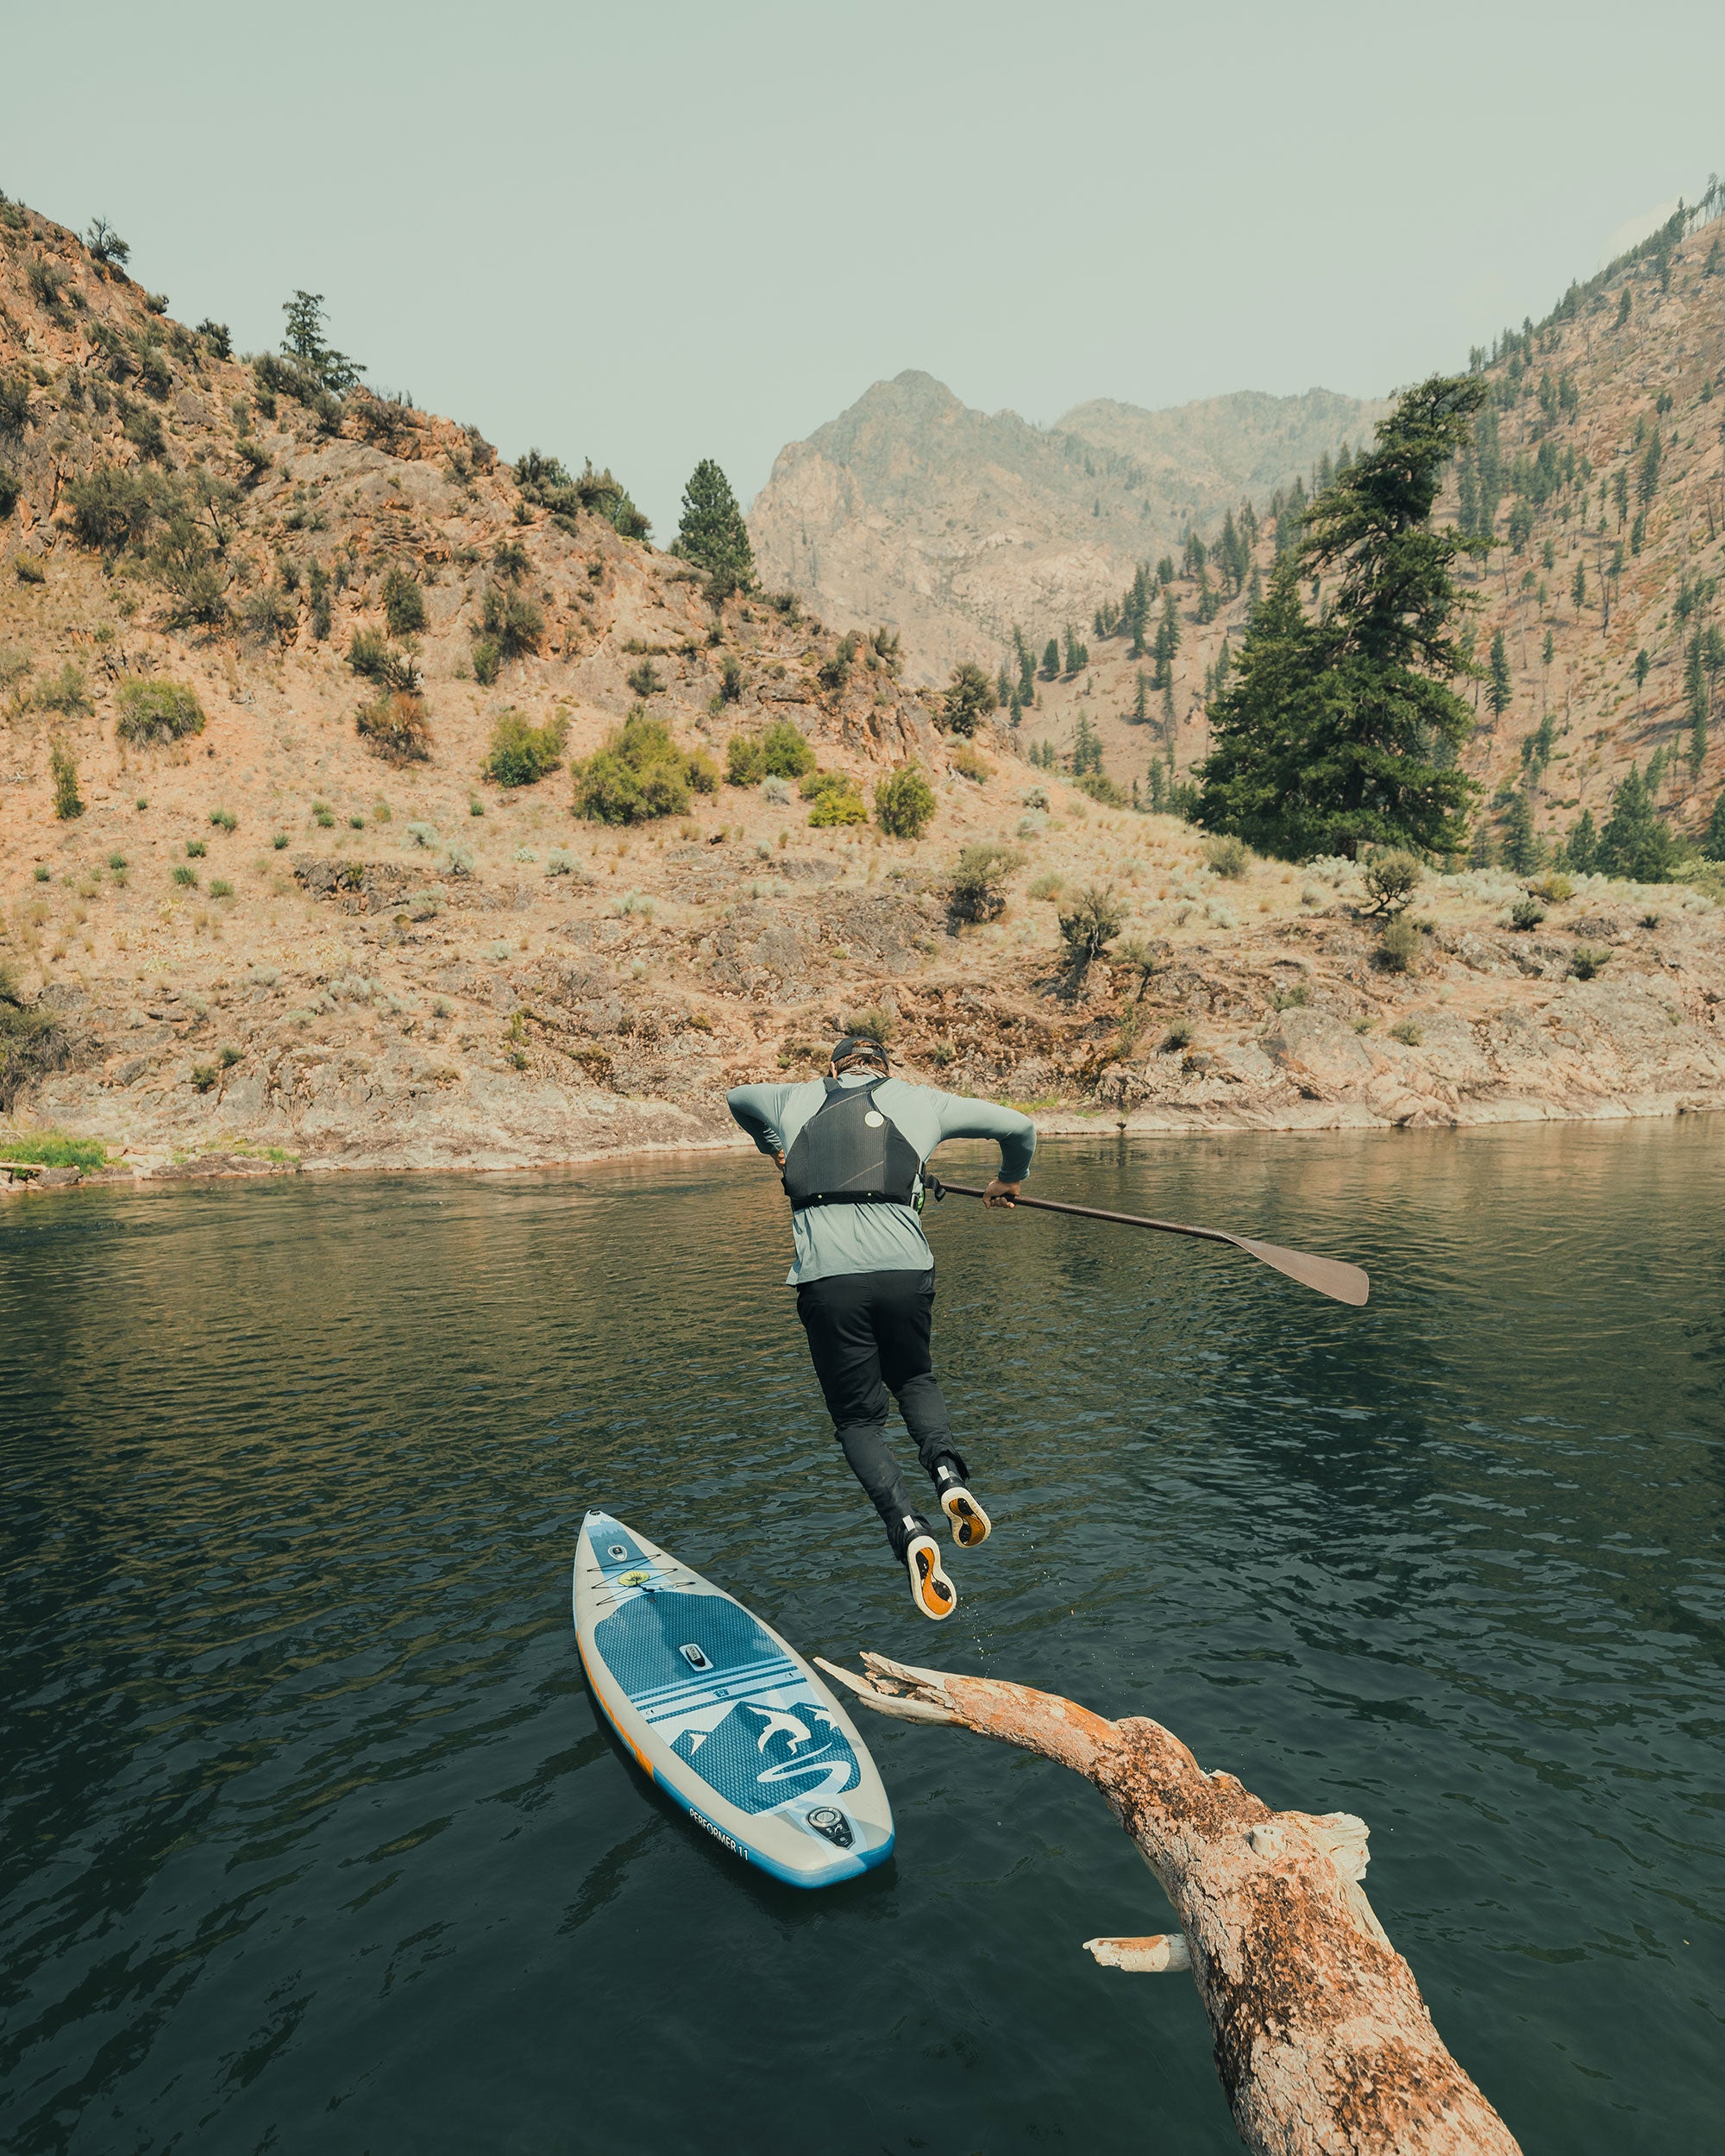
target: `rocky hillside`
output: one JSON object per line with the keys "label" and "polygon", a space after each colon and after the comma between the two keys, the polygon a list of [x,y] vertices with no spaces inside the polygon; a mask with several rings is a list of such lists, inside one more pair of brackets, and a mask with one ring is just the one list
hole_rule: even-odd
{"label": "rocky hillside", "polygon": [[[1477,355],[1492,388],[1474,451],[1452,475],[1439,520],[1490,532],[1497,543],[1464,578],[1473,601],[1478,730],[1462,761],[1481,786],[1483,827],[1501,852],[1512,791],[1526,793],[1535,830],[1549,849],[1586,810],[1599,825],[1631,763],[1656,769],[1659,805],[1677,830],[1694,834],[1707,821],[1725,776],[1725,229],[1722,219],[1656,245],[1572,294],[1542,323],[1503,335],[1495,355]],[[1132,659],[1127,632],[1088,636],[1088,665],[1039,684],[1022,731],[1069,759],[1082,720],[1100,742],[1107,773],[1148,797],[1151,764],[1170,755],[1182,777],[1208,750],[1205,705],[1217,671],[1239,647],[1251,604],[1250,574],[1231,579],[1213,552],[1195,571],[1182,561],[1171,590],[1179,634],[1164,693],[1152,655]],[[1258,497],[1258,531],[1249,561],[1262,579],[1305,503],[1283,492]],[[1500,636],[1502,670],[1493,687],[1493,645]]]}
{"label": "rocky hillside", "polygon": [[781,452],[749,517],[751,539],[768,583],[797,590],[838,625],[887,624],[901,636],[911,678],[941,682],[957,660],[978,661],[992,673],[1018,624],[1038,649],[1068,624],[1087,624],[1097,604],[1131,579],[1137,563],[1179,549],[1188,530],[1208,527],[1244,497],[1263,498],[1370,429],[1386,408],[1317,390],[1288,398],[1245,392],[1155,413],[1104,399],[1080,405],[1051,429],[1036,428],[1013,413],[976,412],[928,374],[910,371],[870,387],[849,411]]}
{"label": "rocky hillside", "polygon": [[[714,599],[691,567],[630,537],[626,497],[604,476],[497,461],[478,430],[326,384],[281,359],[242,365],[216,324],[191,331],[61,227],[0,202],[0,1161],[50,1124],[107,1144],[122,1175],[323,1167],[505,1166],[727,1140],[726,1084],[815,1069],[835,1025],[868,1012],[913,1075],[1032,1103],[1049,1127],[1166,1130],[1629,1112],[1725,1102],[1725,918],[1704,895],[1584,881],[1529,932],[1506,925],[1515,886],[1487,874],[1429,881],[1408,970],[1387,971],[1352,873],[1209,859],[1183,823],[1108,808],[1024,762],[1000,729],[956,743],[879,648],[847,642],[758,598]],[[788,715],[826,773],[825,803],[781,778],[724,784],[715,766]],[[626,757],[589,764],[632,709],[665,730],[625,823],[574,812],[628,792]],[[868,812],[883,778],[914,761],[932,784],[933,819],[920,839],[888,837]],[[1057,923],[1088,887],[1119,916],[1101,959],[1076,969]],[[954,884],[963,848],[998,849],[979,892]]]}

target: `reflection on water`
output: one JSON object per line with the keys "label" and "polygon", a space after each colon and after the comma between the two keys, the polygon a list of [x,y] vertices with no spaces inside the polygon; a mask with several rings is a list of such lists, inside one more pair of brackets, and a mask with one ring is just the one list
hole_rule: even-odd
{"label": "reflection on water", "polygon": [[1094,1969],[1083,1938],[1157,1927],[1160,1896],[1094,1792],[1057,1769],[950,1733],[869,1727],[900,1827],[894,1864],[850,1887],[806,1896],[750,1876],[655,1796],[596,1726],[569,1639],[566,1573],[580,1511],[605,1503],[737,1592],[807,1650],[848,1656],[862,1645],[1060,1688],[1107,1712],[1151,1711],[1274,1802],[1360,1811],[1374,1829],[1370,1891],[1452,2044],[1534,2153],[1709,2146],[1722,1970],[1717,1782],[1725,1213],[1716,1125],[1049,1145],[1037,1178],[1044,1194],[1229,1225],[1368,1264],[1372,1305],[1350,1313],[1213,1248],[950,1201],[938,1214],[941,1358],[998,1534],[954,1566],[963,1604],[938,1634],[918,1620],[824,1428],[783,1279],[783,1201],[754,1156],[520,1178],[359,1181],[20,1201],[0,1213],[0,1442],[5,1478],[0,2138],[12,2150],[582,2150],[606,2138],[672,2152],[813,2143],[836,2152],[1234,2147],[1191,1986]]}

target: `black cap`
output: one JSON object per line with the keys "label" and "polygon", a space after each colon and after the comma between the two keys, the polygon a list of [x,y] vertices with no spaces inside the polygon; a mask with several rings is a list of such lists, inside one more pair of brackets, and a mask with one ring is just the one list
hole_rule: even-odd
{"label": "black cap", "polygon": [[883,1069],[889,1068],[886,1050],[881,1043],[869,1036],[850,1034],[840,1039],[831,1051],[831,1062],[837,1067],[848,1060],[860,1058],[876,1060]]}

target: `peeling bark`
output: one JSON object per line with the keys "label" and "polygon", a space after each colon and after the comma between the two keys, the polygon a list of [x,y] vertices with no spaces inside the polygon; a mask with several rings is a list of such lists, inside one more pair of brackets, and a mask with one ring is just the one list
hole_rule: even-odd
{"label": "peeling bark", "polygon": [[1519,2156],[1517,2142],[1439,2037],[1408,1964],[1390,1945],[1359,1883],[1367,1865],[1367,1827],[1352,1815],[1274,1812],[1227,1773],[1206,1773],[1178,1738],[1147,1717],[1111,1722],[1065,1699],[1018,1685],[920,1670],[868,1653],[863,1678],[823,1661],[820,1665],[875,1710],[900,1719],[962,1727],[1056,1759],[1095,1783],[1138,1846],[1181,1918],[1181,1934],[1086,1941],[1098,1961],[1128,1971],[1191,1970],[1213,2033],[1217,2070],[1241,2140],[1261,2156]]}

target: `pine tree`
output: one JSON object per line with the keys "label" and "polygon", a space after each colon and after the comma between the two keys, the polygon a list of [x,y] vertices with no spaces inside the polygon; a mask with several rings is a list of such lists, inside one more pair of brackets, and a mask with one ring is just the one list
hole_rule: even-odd
{"label": "pine tree", "polygon": [[1584,562],[1578,561],[1572,582],[1571,594],[1572,602],[1578,611],[1584,605],[1586,598],[1586,584]]}
{"label": "pine tree", "polygon": [[728,479],[715,460],[703,459],[694,468],[683,497],[679,533],[671,550],[707,573],[710,596],[717,600],[753,586],[755,561],[744,520]]}
{"label": "pine tree", "polygon": [[1495,717],[1501,717],[1510,703],[1512,693],[1510,674],[1503,632],[1501,628],[1494,635],[1490,652],[1487,699]]}
{"label": "pine tree", "polygon": [[[1458,557],[1483,551],[1483,542],[1430,524],[1440,486],[1488,391],[1480,377],[1437,378],[1408,392],[1379,429],[1376,448],[1360,454],[1310,511],[1304,544],[1277,564],[1250,626],[1230,685],[1209,710],[1216,747],[1202,768],[1198,819],[1212,829],[1236,831],[1264,850],[1299,858],[1389,843],[1447,854],[1466,843],[1463,812],[1474,789],[1452,761],[1471,729],[1471,713],[1450,685],[1467,667],[1453,625],[1464,602],[1452,574]],[[1331,601],[1320,621],[1308,620],[1299,593],[1303,577],[1332,579]]]}
{"label": "pine tree", "polygon": [[1139,668],[1135,674],[1135,688],[1132,717],[1135,724],[1146,724],[1149,719],[1148,699],[1150,683],[1143,671]]}
{"label": "pine tree", "polygon": [[1637,472],[1637,498],[1644,505],[1652,502],[1657,490],[1662,461],[1662,445],[1659,429],[1656,425]]}
{"label": "pine tree", "polygon": [[1034,683],[1035,665],[1033,653],[1021,630],[1015,623],[1013,630],[1014,648],[1019,670],[1018,696],[1020,705],[1026,706],[1033,703],[1035,693]]}
{"label": "pine tree", "polygon": [[1684,691],[1691,730],[1689,760],[1693,776],[1698,778],[1706,756],[1709,699],[1703,655],[1703,642],[1698,629],[1690,638],[1685,666]]}
{"label": "pine tree", "polygon": [[1048,641],[1043,656],[1041,672],[1044,678],[1051,681],[1058,677],[1061,668],[1061,656],[1058,639],[1051,636]]}
{"label": "pine tree", "polygon": [[1590,810],[1584,810],[1571,827],[1559,851],[1559,864],[1577,874],[1592,874],[1596,867],[1598,850],[1598,836]]}
{"label": "pine tree", "polygon": [[298,289],[291,300],[282,304],[288,320],[281,349],[297,360],[325,389],[336,395],[343,395],[356,385],[366,370],[363,366],[327,344],[322,333],[327,318],[323,296]]}
{"label": "pine tree", "polygon": [[1702,840],[1702,850],[1704,856],[1712,861],[1725,862],[1725,787],[1721,789]]}
{"label": "pine tree", "polygon": [[1517,876],[1534,874],[1542,864],[1543,850],[1535,829],[1530,804],[1525,792],[1519,789],[1511,794],[1503,819],[1503,863]]}
{"label": "pine tree", "polygon": [[1676,849],[1670,830],[1657,815],[1651,793],[1637,766],[1632,764],[1630,773],[1614,792],[1611,814],[1600,836],[1596,865],[1602,872],[1643,882],[1669,881]]}

